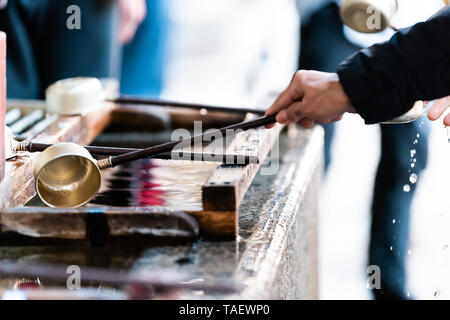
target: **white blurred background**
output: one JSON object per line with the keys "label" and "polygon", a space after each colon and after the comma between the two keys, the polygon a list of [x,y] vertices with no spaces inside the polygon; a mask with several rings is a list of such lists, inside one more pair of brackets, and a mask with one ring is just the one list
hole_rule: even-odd
{"label": "white blurred background", "polygon": [[299,20],[293,0],[188,0],[174,0],[171,6],[171,16],[174,27],[171,44],[172,57],[167,70],[166,86],[163,95],[169,97],[177,97],[186,100],[199,101],[225,105],[256,105],[267,91],[279,91],[289,82],[296,68],[298,55]]}
{"label": "white blurred background", "polygon": [[[371,297],[366,287],[366,274],[372,190],[380,154],[380,132],[378,126],[365,126],[359,116],[347,116],[338,126],[332,149],[332,160],[328,175],[325,180],[321,199],[320,222],[320,261],[321,299],[358,299]],[[450,235],[450,144],[441,120],[433,124],[429,140],[429,154],[428,167],[419,178],[418,186],[413,204],[410,234],[410,247],[407,260],[407,289],[412,297],[418,299],[450,299]],[[425,20],[444,6],[442,0],[399,0],[399,10],[394,18],[393,25],[400,28]],[[394,32],[390,29],[380,34],[364,35],[345,28],[345,32],[349,39],[358,45],[365,46],[388,39]]]}
{"label": "white blurred background", "polygon": [[[380,132],[378,126],[365,126],[362,120],[356,116],[349,115],[338,125],[332,149],[332,160],[327,177],[324,182],[320,206],[320,294],[322,299],[365,299],[371,298],[366,287],[366,274],[372,188],[380,154]],[[450,211],[449,202],[450,186],[450,147],[445,129],[441,123],[433,123],[429,143],[429,158],[428,167],[419,178],[418,186],[413,204],[410,238],[410,252],[407,259],[407,286],[411,296],[418,299],[450,299],[450,248]]]}
{"label": "white blurred background", "polygon": [[[261,101],[263,92],[280,91],[287,85],[297,65],[299,24],[294,0],[174,0],[171,9],[171,17],[174,27],[171,44],[173,55],[167,69],[163,96],[185,100],[219,104],[254,105]],[[320,298],[325,299],[365,299],[370,298],[366,285],[366,262],[370,217],[370,207],[374,177],[380,154],[380,135],[378,126],[365,126],[359,116],[347,116],[338,126],[333,145],[331,166],[322,188],[320,208]],[[450,207],[449,203],[450,167],[450,147],[445,130],[440,121],[432,124],[428,169],[420,176],[412,213],[410,252],[408,256],[408,290],[413,297],[421,299],[450,299],[450,236]],[[396,26],[403,27],[427,18],[442,5],[440,0],[400,0],[400,11],[395,21]],[[349,36],[355,42],[368,44],[386,39],[390,32],[369,38],[347,31]]]}

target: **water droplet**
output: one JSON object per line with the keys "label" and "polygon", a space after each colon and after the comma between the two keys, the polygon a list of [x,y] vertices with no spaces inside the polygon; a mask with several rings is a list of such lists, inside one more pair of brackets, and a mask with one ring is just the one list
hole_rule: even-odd
{"label": "water droplet", "polygon": [[417,159],[413,159],[413,162],[416,163],[417,161]]}
{"label": "water droplet", "polygon": [[201,110],[200,108],[200,113],[202,116],[206,116],[208,114],[208,110],[204,108],[202,108]]}
{"label": "water droplet", "polygon": [[410,150],[411,158],[413,158],[416,154],[416,150],[415,149],[411,149],[413,150]]}
{"label": "water droplet", "polygon": [[396,221],[394,218],[392,222],[394,225]]}
{"label": "water droplet", "polygon": [[408,250],[408,255],[411,255],[411,250]]}
{"label": "water droplet", "polygon": [[413,163],[411,163],[411,168],[414,168],[415,166],[415,164]]}
{"label": "water droplet", "polygon": [[403,191],[406,192],[410,192],[411,188],[409,184],[405,184],[403,188]]}
{"label": "water droplet", "polygon": [[390,251],[393,251],[393,246],[391,246],[390,249]]}
{"label": "water droplet", "polygon": [[410,293],[408,291],[407,293],[407,297],[410,297]]}
{"label": "water droplet", "polygon": [[415,184],[417,182],[418,178],[417,174],[414,173],[410,175],[409,180],[412,184]]}
{"label": "water droplet", "polygon": [[420,138],[420,134],[418,132],[417,137],[418,138]]}

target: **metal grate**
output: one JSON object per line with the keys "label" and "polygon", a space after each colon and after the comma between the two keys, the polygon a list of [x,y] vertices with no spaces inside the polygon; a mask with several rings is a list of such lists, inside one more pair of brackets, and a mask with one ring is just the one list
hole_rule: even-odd
{"label": "metal grate", "polygon": [[5,123],[12,131],[17,141],[21,141],[31,139],[43,131],[58,118],[56,115],[51,115],[47,116],[43,110],[39,109],[34,110],[30,111],[23,110],[17,107],[15,107],[8,110],[5,117]]}

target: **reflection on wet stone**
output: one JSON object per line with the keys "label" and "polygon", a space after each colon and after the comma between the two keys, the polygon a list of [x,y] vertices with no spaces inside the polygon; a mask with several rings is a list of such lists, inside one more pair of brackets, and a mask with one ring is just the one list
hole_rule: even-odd
{"label": "reflection on wet stone", "polygon": [[91,203],[99,205],[126,206],[140,206],[149,207],[154,206],[167,207],[173,209],[192,211],[198,211],[202,210],[202,197],[201,190],[203,185],[217,166],[217,163],[163,160],[154,160],[146,159],[129,164],[106,170],[102,172],[102,188],[96,197]]}

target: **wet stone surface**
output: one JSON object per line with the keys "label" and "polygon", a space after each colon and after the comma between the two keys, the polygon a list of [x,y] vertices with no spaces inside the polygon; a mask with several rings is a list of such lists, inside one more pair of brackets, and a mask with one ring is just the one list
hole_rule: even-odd
{"label": "wet stone surface", "polygon": [[[249,247],[254,246],[258,247],[262,244],[269,246],[271,239],[276,239],[274,227],[286,201],[291,187],[293,172],[301,166],[302,160],[307,154],[307,148],[310,144],[317,145],[311,152],[314,159],[305,172],[315,172],[320,170],[323,135],[322,130],[318,133],[314,131],[303,131],[294,139],[283,133],[280,139],[279,152],[280,167],[275,175],[262,175],[260,170],[249,189],[239,209],[239,236],[235,239],[201,239],[193,243],[188,243],[181,245],[170,245],[150,244],[145,247],[136,248],[120,247],[97,248],[77,247],[0,247],[0,260],[65,264],[75,264],[109,268],[124,268],[133,270],[148,269],[172,269],[188,272],[193,281],[201,281],[211,279],[229,279],[239,273],[239,281],[248,276],[252,276],[253,270],[241,267],[246,263],[243,258],[248,259],[244,254]],[[310,176],[296,183],[305,184],[304,189],[308,188]],[[309,216],[313,215],[315,208],[305,208],[312,212]],[[295,211],[292,215],[297,220]],[[264,229],[270,229],[269,234]],[[310,241],[305,237],[304,241]]]}

